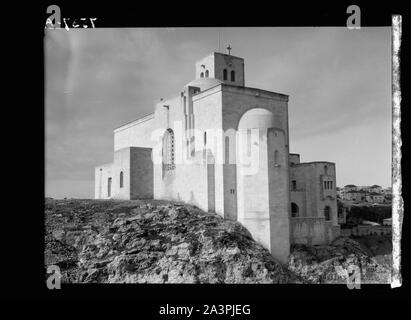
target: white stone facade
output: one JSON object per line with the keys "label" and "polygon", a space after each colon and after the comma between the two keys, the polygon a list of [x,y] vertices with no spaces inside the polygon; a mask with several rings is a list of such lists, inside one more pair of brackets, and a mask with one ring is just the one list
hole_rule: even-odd
{"label": "white stone facade", "polygon": [[[152,114],[124,125],[114,130],[114,163],[95,167],[95,198],[100,199],[114,198],[125,199],[152,198],[180,201],[195,205],[204,210],[217,213],[227,219],[237,220],[247,227],[255,239],[268,249],[279,260],[286,263],[291,243],[307,243],[316,244],[329,242],[339,233],[336,199],[335,163],[327,162],[300,163],[299,155],[289,153],[288,108],[288,95],[245,87],[244,59],[221,53],[213,53],[196,63],[196,79],[187,84],[176,97],[158,102]],[[291,211],[297,207],[297,213]]]}

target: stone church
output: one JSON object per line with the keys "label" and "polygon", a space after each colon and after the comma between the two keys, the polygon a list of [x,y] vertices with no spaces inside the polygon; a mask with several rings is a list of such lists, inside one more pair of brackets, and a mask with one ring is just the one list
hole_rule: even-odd
{"label": "stone church", "polygon": [[337,216],[335,163],[325,161],[301,162],[299,154],[289,153],[288,95],[245,86],[244,59],[233,55],[215,52],[195,63],[195,79],[184,86],[175,97],[158,101],[153,113],[114,129],[114,157],[113,162],[95,167],[95,199],[166,199],[192,204],[206,211],[214,212],[227,219],[238,221],[248,229],[254,238],[271,252],[279,261],[287,262],[291,243],[322,244],[332,241],[340,232]]}

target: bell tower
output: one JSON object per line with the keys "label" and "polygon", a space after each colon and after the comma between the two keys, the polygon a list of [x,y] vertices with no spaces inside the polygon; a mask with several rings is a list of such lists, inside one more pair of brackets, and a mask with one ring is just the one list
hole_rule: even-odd
{"label": "bell tower", "polygon": [[[196,79],[207,78],[214,78],[219,80],[226,84],[238,86],[245,86],[244,65],[244,59],[239,57],[233,56],[230,54],[226,54],[218,52],[213,52],[196,63]],[[231,53],[231,48],[232,47],[228,46],[228,52]]]}

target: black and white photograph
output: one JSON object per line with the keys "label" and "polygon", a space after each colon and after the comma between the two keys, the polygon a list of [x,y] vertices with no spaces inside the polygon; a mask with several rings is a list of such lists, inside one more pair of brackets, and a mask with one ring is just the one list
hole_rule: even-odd
{"label": "black and white photograph", "polygon": [[[284,11],[280,5],[272,16],[255,6],[242,16],[227,11],[212,18],[212,8],[191,10],[186,20],[163,9],[142,11],[138,6],[70,6],[55,2],[42,6],[40,47],[42,59],[40,88],[35,89],[29,80],[19,94],[30,108],[30,124],[41,129],[38,136],[22,122],[12,123],[24,136],[23,156],[13,156],[25,163],[6,167],[13,176],[9,188],[17,198],[8,202],[16,206],[8,215],[18,219],[18,224],[4,223],[9,249],[24,260],[20,262],[5,253],[14,296],[21,293],[17,281],[27,282],[27,290],[23,295],[58,299],[68,296],[75,298],[128,298],[146,301],[140,311],[156,319],[197,318],[264,319],[259,300],[303,299],[382,296],[399,297],[407,284],[405,268],[407,264],[406,195],[406,125],[404,107],[407,103],[404,66],[405,17],[400,10],[388,9],[371,10],[369,6],[354,3],[332,7],[312,5],[305,10]],[[33,274],[38,274],[40,294],[28,289]],[[39,106],[28,90],[39,91],[43,96]],[[44,171],[34,170],[36,156]],[[17,170],[28,176],[14,179]],[[28,53],[36,49],[25,43]],[[37,204],[27,197],[39,197]]]}

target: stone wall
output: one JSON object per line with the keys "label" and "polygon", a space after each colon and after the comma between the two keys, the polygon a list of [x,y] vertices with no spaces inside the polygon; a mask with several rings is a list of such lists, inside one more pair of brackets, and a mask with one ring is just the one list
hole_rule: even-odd
{"label": "stone wall", "polygon": [[[151,148],[127,147],[118,150],[114,152],[114,159],[113,163],[95,167],[95,199],[121,199],[125,200],[136,199],[149,199],[153,197],[153,166],[151,158]],[[111,178],[111,193],[109,197],[108,193],[108,179]],[[123,175],[123,184],[121,188],[120,184],[120,178],[121,172]]]}
{"label": "stone wall", "polygon": [[104,164],[99,166],[95,168],[95,199],[109,199],[107,191],[108,191],[108,178],[113,176],[112,175],[112,169],[113,163],[107,163],[109,164]]}
{"label": "stone wall", "polygon": [[147,148],[132,147],[130,150],[130,188],[129,199],[152,199],[154,194],[153,191],[153,163],[151,158],[152,148]]}
{"label": "stone wall", "polygon": [[153,129],[154,119],[154,113],[147,116],[124,125],[114,130],[114,151],[125,148],[130,147],[145,147],[152,148],[153,142],[151,139],[151,134]]}
{"label": "stone wall", "polygon": [[290,225],[291,233],[291,243],[297,244],[316,245],[323,244],[327,243],[327,234],[326,229],[325,222],[324,218],[320,217],[307,217],[303,218],[290,218],[291,226]]}
{"label": "stone wall", "polygon": [[[335,183],[335,164],[328,162],[312,162],[308,163],[301,163],[290,166],[290,176],[291,186],[293,180],[296,181],[296,189],[291,191],[291,202],[295,202],[298,206],[303,208],[303,213],[299,216],[316,217],[324,217],[324,210],[325,206],[329,206],[331,209],[331,220],[334,226],[338,226],[338,218]],[[323,181],[328,180],[333,181],[333,189],[324,189]],[[301,192],[305,193],[304,198],[300,194]],[[325,174],[325,166],[327,166],[327,174]]]}
{"label": "stone wall", "polygon": [[390,226],[376,226],[360,225],[351,229],[341,229],[341,235],[347,237],[352,236],[356,236],[377,235],[391,235],[392,233],[392,227]]}

